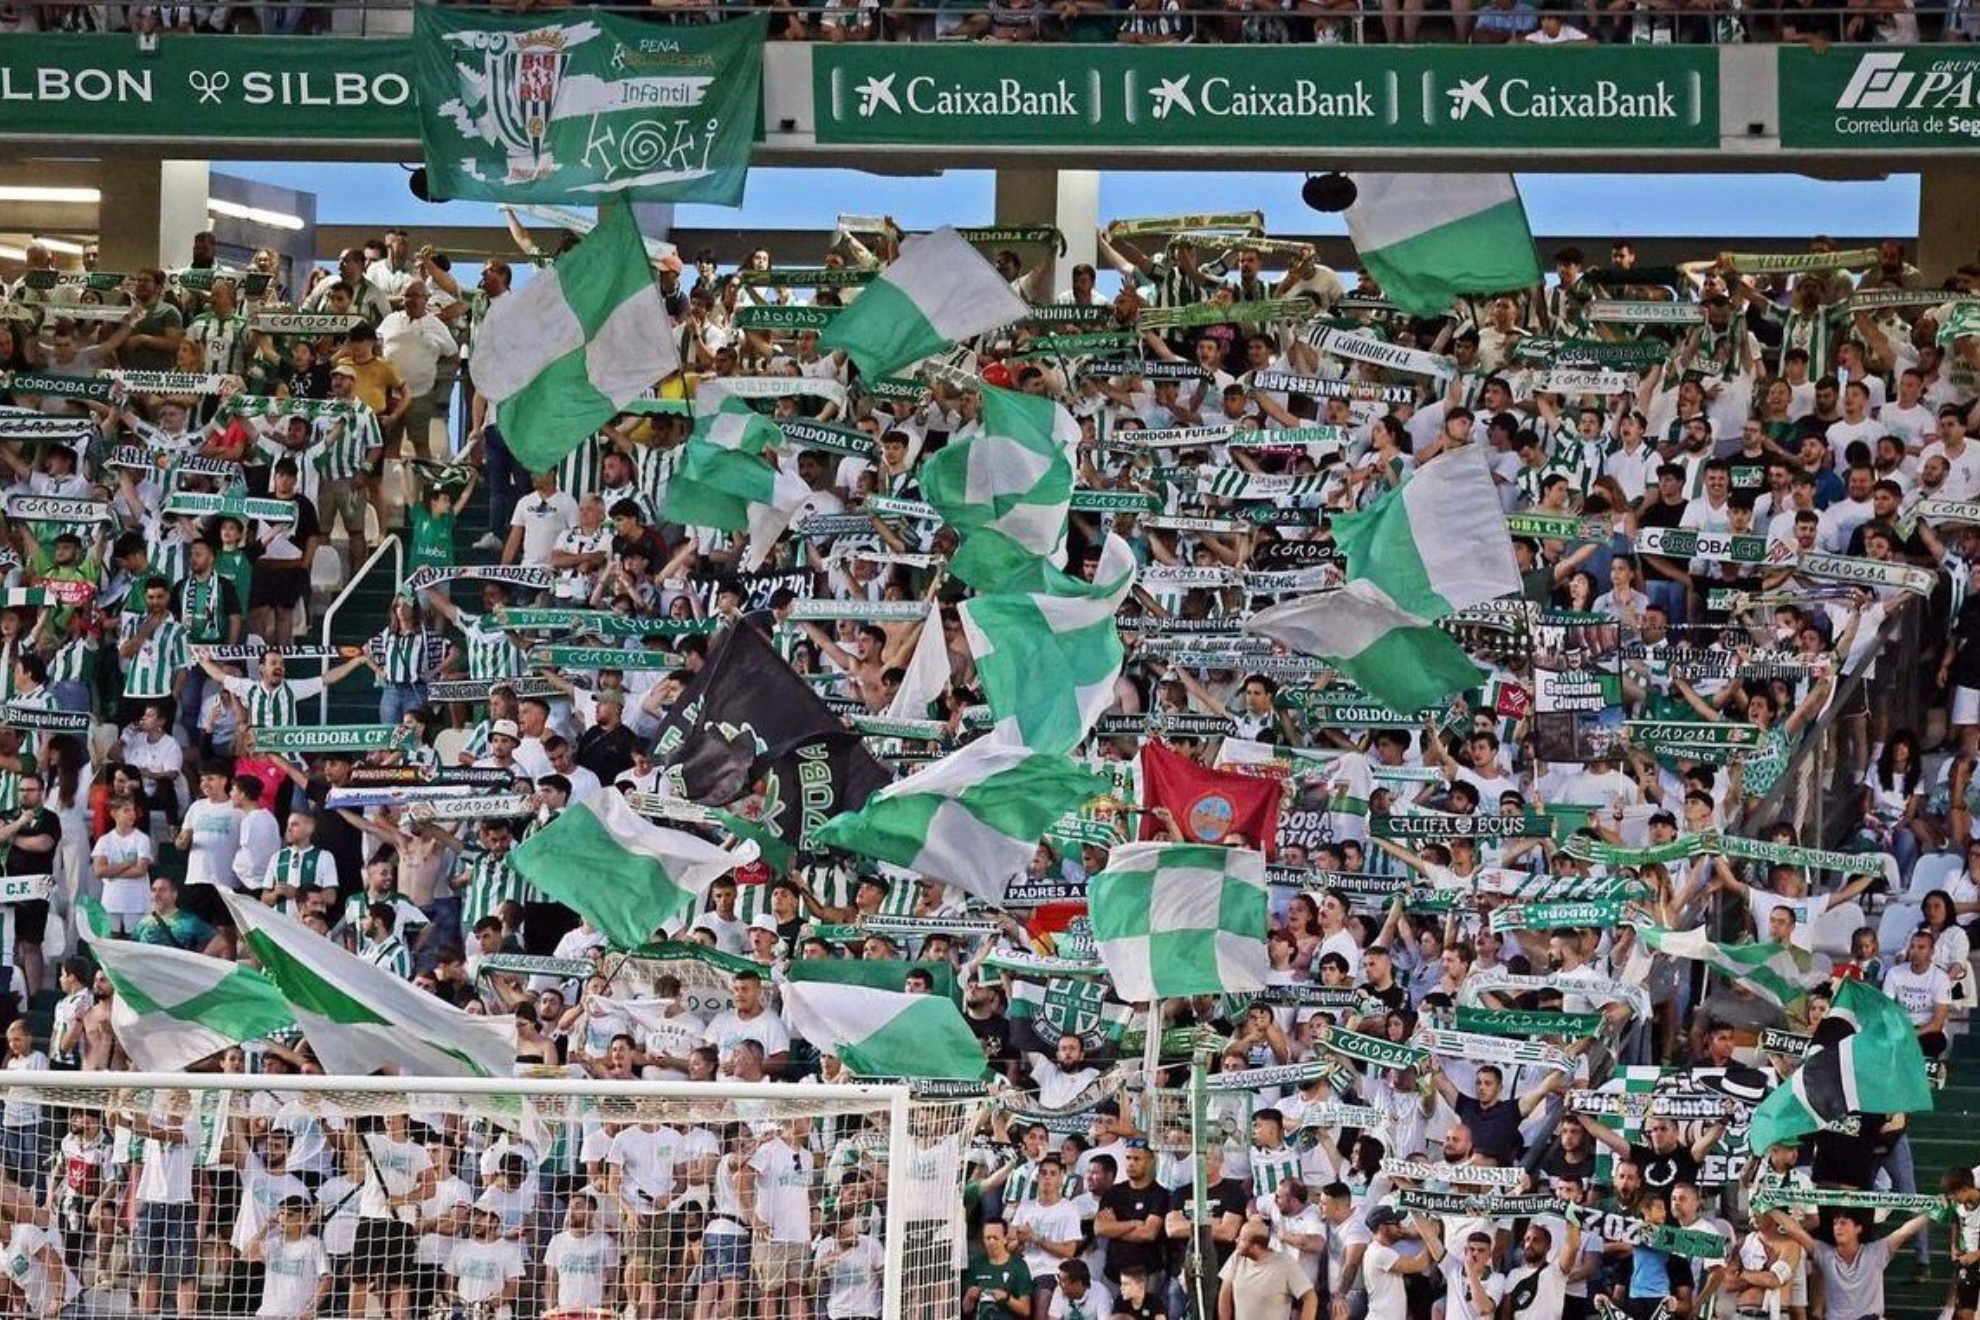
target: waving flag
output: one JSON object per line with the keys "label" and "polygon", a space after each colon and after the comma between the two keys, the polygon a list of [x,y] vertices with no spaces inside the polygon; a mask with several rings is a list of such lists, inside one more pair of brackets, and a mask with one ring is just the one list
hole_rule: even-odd
{"label": "waving flag", "polygon": [[252,968],[167,946],[115,940],[110,934],[108,919],[99,902],[86,898],[80,901],[91,952],[115,990],[110,1024],[118,1040],[138,1070],[175,1073],[219,1051],[295,1027],[295,1016],[272,981]]}
{"label": "waving flag", "polygon": [[1120,998],[1132,1002],[1263,989],[1271,971],[1266,949],[1268,921],[1264,853],[1255,850],[1196,844],[1134,843],[1114,848],[1106,868],[1089,879],[1089,900],[1095,943]]}
{"label": "waving flag", "polygon": [[1755,1111],[1749,1130],[1749,1147],[1755,1154],[1820,1129],[1852,1113],[1896,1114],[1931,1110],[1933,1101],[1922,1050],[1909,1018],[1895,1001],[1861,980],[1840,981],[1830,1011],[1816,1028],[1813,1045],[1785,1086],[1778,1087]]}
{"label": "waving flag", "polygon": [[796,980],[781,987],[784,1020],[791,1030],[825,1053],[836,1055],[857,1076],[973,1080],[983,1077],[987,1065],[981,1045],[956,1006],[947,996],[885,990],[856,985]]}
{"label": "waving flag", "polygon": [[1115,700],[1114,687],[1125,654],[1114,616],[1134,584],[1134,553],[1121,537],[1109,536],[1093,583],[1052,572],[1043,591],[978,596],[962,603],[959,610],[986,698],[999,727],[1015,740],[1038,752],[1071,752]]}
{"label": "waving flag", "polygon": [[982,433],[950,444],[923,462],[920,480],[924,496],[962,541],[950,564],[957,577],[980,591],[996,591],[1035,587],[1047,567],[1063,565],[1073,478],[1069,441],[1077,442],[1077,428],[1065,411],[1046,400],[987,386],[982,392]]}
{"label": "waving flag", "polygon": [[637,949],[651,942],[659,926],[697,907],[711,882],[757,856],[757,846],[745,840],[732,852],[686,832],[658,826],[637,814],[618,791],[604,791],[571,806],[513,850],[510,861],[517,875],[585,917],[616,949]]}
{"label": "waving flag", "polygon": [[474,386],[496,403],[500,430],[513,456],[532,471],[541,472],[560,461],[630,401],[642,395],[680,366],[670,324],[630,205],[614,202],[601,208],[600,224],[573,250],[518,291],[493,300],[474,343]]}
{"label": "waving flag", "polygon": [[1112,790],[1111,780],[1076,766],[1066,755],[1044,755],[994,735],[971,744],[874,794],[860,811],[835,817],[812,833],[814,842],[905,867],[955,885],[993,903],[1002,901],[1008,884],[1023,871],[1043,834],[1063,813]]}
{"label": "waving flag", "polygon": [[1342,590],[1299,598],[1259,612],[1244,623],[1245,631],[1271,638],[1294,650],[1331,659],[1371,697],[1394,709],[1413,713],[1477,684],[1480,674],[1455,641],[1431,625],[1457,611],[1519,590],[1520,581],[1492,477],[1480,447],[1467,446],[1430,461],[1400,488],[1364,512],[1336,516],[1333,537],[1346,556],[1349,584]]}
{"label": "waving flag", "polygon": [[875,281],[865,286],[853,304],[831,320],[818,340],[821,352],[844,350],[865,378],[877,379],[959,342],[1023,317],[1027,308],[992,265],[953,229],[945,226],[924,237],[905,241],[898,259]]}
{"label": "waving flag", "polygon": [[747,532],[747,551],[742,564],[744,571],[756,571],[770,554],[777,540],[811,492],[793,468],[782,467],[777,458],[784,444],[781,430],[766,417],[754,413],[740,398],[724,398],[718,411],[700,418],[667,488],[665,511],[668,518],[689,526],[705,526],[733,532]]}
{"label": "waving flag", "polygon": [[1413,315],[1428,317],[1445,313],[1457,295],[1525,290],[1538,283],[1541,276],[1529,223],[1512,175],[1362,174],[1351,175],[1359,194],[1345,215],[1356,251],[1390,300]]}
{"label": "waving flag", "polygon": [[512,1073],[516,1049],[514,1020],[468,1014],[334,944],[313,929],[242,894],[221,891],[243,941],[286,1000],[316,1056],[328,1073],[365,1075],[388,1071],[409,1076],[507,1076]]}

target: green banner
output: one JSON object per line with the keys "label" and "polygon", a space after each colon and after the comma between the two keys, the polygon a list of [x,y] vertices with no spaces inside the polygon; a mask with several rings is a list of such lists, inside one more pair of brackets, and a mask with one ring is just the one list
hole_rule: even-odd
{"label": "green banner", "polygon": [[670,670],[680,667],[680,659],[669,651],[658,650],[551,645],[532,648],[527,658],[532,666],[585,670]]}
{"label": "green banner", "polygon": [[66,140],[266,140],[323,139],[405,142],[416,137],[412,42],[405,38],[253,37],[170,35],[147,49],[131,38],[60,34],[10,34],[0,66],[0,136],[26,136],[45,142],[56,124]]}
{"label": "green banner", "polygon": [[1500,1009],[1465,1006],[1458,1006],[1455,1011],[1455,1025],[1458,1030],[1485,1034],[1517,1037],[1544,1036],[1587,1038],[1600,1031],[1605,1020],[1600,1013],[1574,1013],[1539,1010]]}
{"label": "green banner", "polygon": [[818,46],[812,51],[816,132],[819,143],[1083,147],[1226,147],[1236,140],[1263,147],[1406,146],[1451,148],[1706,148],[1719,144],[1717,52],[1709,47],[1551,48],[1406,47],[1387,50],[1379,63],[1353,47],[1134,48],[1085,45],[1006,47],[991,61],[967,46],[837,46]]}
{"label": "green banner", "polygon": [[1980,131],[1980,52],[1965,46],[1830,46],[1822,50],[1796,45],[1777,47],[1778,123],[1782,147],[1866,152],[1929,149],[1972,152]]}
{"label": "green banner", "polygon": [[289,752],[316,753],[341,751],[366,753],[399,749],[406,744],[406,731],[399,725],[352,725],[344,726],[261,727],[253,731],[256,752]]}
{"label": "green banner", "polygon": [[1324,1049],[1352,1060],[1385,1068],[1413,1067],[1421,1064],[1431,1056],[1429,1051],[1410,1044],[1393,1042],[1331,1026],[1319,1042]]}
{"label": "green banner", "polygon": [[497,613],[502,626],[519,630],[544,629],[588,633],[603,637],[675,637],[711,635],[719,629],[720,621],[713,619],[676,619],[621,615],[607,611],[566,608],[505,607]]}
{"label": "green banner", "polygon": [[166,515],[215,516],[280,523],[295,522],[296,506],[293,500],[250,497],[243,494],[218,494],[194,492],[178,492],[169,497],[163,510]]}
{"label": "green banner", "polygon": [[665,26],[588,11],[559,18],[509,17],[423,5],[415,9],[420,127],[433,198],[593,205],[612,194],[639,200],[740,204],[761,104],[762,54],[768,17],[761,15],[718,24]]}
{"label": "green banner", "polygon": [[744,330],[824,330],[841,309],[836,307],[793,305],[789,306],[742,306],[735,311],[734,327]]}
{"label": "green banner", "polygon": [[1496,908],[1491,915],[1491,929],[1498,933],[1520,930],[1552,930],[1583,927],[1612,928],[1620,923],[1624,904],[1619,900],[1593,900],[1526,903]]}

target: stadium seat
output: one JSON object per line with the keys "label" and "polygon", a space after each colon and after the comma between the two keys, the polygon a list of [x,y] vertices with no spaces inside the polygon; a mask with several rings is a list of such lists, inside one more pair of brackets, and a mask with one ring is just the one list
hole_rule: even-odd
{"label": "stadium seat", "polygon": [[1963,856],[1957,853],[1932,853],[1921,856],[1915,865],[1903,900],[1908,903],[1920,903],[1924,895],[1935,889],[1942,889],[1963,867]]}
{"label": "stadium seat", "polygon": [[1831,909],[1816,919],[1814,945],[1818,951],[1838,959],[1846,959],[1856,930],[1868,923],[1862,905],[1852,902]]}
{"label": "stadium seat", "polygon": [[441,730],[434,738],[434,747],[439,765],[450,766],[455,764],[461,751],[467,744],[469,735],[466,729],[449,729]]}
{"label": "stadium seat", "polygon": [[1894,903],[1886,907],[1880,918],[1878,930],[1878,944],[1880,952],[1888,959],[1897,957],[1902,953],[1910,934],[1922,920],[1922,908],[1911,903]]}

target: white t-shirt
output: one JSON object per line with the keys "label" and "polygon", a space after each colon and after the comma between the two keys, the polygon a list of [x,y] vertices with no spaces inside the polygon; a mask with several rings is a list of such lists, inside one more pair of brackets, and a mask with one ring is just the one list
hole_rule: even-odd
{"label": "white t-shirt", "polygon": [[493,1241],[463,1240],[456,1243],[449,1254],[446,1266],[447,1273],[455,1279],[455,1291],[460,1300],[468,1303],[491,1301],[501,1296],[509,1282],[523,1277],[526,1269],[518,1243],[507,1239],[498,1239]]}
{"label": "white t-shirt", "polygon": [[313,1234],[292,1240],[277,1236],[266,1241],[264,1252],[264,1280],[262,1298],[256,1312],[259,1317],[293,1318],[315,1310],[318,1281],[330,1273],[329,1260],[322,1241]]}
{"label": "white t-shirt", "polygon": [[611,1234],[595,1230],[579,1236],[567,1230],[556,1234],[547,1246],[544,1262],[555,1278],[554,1309],[562,1311],[577,1310],[597,1310],[603,1306],[606,1282],[619,1267],[619,1248]]}
{"label": "white t-shirt", "polygon": [[139,1204],[191,1204],[194,1200],[192,1176],[200,1138],[200,1124],[196,1115],[189,1113],[174,1119],[161,1112],[151,1114],[152,1124],[177,1128],[184,1138],[176,1141],[147,1137],[143,1143],[142,1166],[137,1188]]}
{"label": "white t-shirt", "polygon": [[388,1205],[388,1197],[403,1196],[413,1191],[422,1175],[433,1167],[431,1158],[421,1144],[413,1141],[397,1141],[382,1133],[369,1133],[361,1138],[369,1152],[369,1158],[359,1157],[365,1171],[359,1206],[360,1217],[378,1219],[405,1217],[396,1208]]}
{"label": "white t-shirt", "polygon": [[1078,1241],[1082,1238],[1080,1211],[1071,1201],[1063,1198],[1049,1208],[1034,1198],[1020,1205],[1009,1216],[1011,1226],[1028,1228],[1035,1242],[1024,1247],[1023,1257],[1034,1280],[1052,1278],[1062,1260],[1036,1245],[1037,1241],[1055,1242]]}
{"label": "white t-shirt", "polygon": [[826,1273],[826,1314],[829,1320],[863,1320],[881,1315],[883,1303],[882,1278],[886,1254],[871,1236],[860,1234],[852,1246],[841,1250],[834,1239],[822,1239],[814,1250],[814,1260],[821,1263],[829,1254],[838,1253]]}
{"label": "white t-shirt", "polygon": [[1944,458],[1949,468],[1949,473],[1940,494],[1942,498],[1957,500],[1970,500],[1980,495],[1980,446],[1970,441],[1964,444],[1959,455],[1955,457],[1948,453],[1943,443],[1935,440],[1925,446],[1920,456],[1919,465],[1921,472],[1933,456]]}
{"label": "white t-shirt", "polygon": [[663,1210],[675,1187],[675,1170],[680,1161],[680,1135],[671,1128],[663,1127],[653,1130],[636,1126],[624,1129],[614,1137],[605,1162],[621,1169],[621,1195],[641,1214],[651,1214]]}
{"label": "white t-shirt", "polygon": [[156,858],[151,839],[143,830],[137,829],[126,835],[111,831],[99,837],[91,848],[91,856],[117,866],[140,858],[148,865],[146,874],[136,877],[105,878],[102,885],[102,899],[105,910],[112,915],[139,916],[148,910],[150,900],[148,866]]}
{"label": "white t-shirt", "polygon": [[1086,1295],[1075,1303],[1063,1289],[1056,1290],[1047,1313],[1049,1320],[1105,1320],[1112,1315],[1113,1297],[1104,1283],[1096,1276],[1089,1285]]}
{"label": "white t-shirt", "polygon": [[725,1060],[741,1040],[754,1040],[761,1044],[766,1058],[790,1050],[790,1038],[780,1018],[766,1009],[745,1020],[731,1009],[719,1014],[710,1022],[702,1043],[714,1046]]}
{"label": "white t-shirt", "polygon": [[1401,1255],[1395,1249],[1371,1239],[1363,1255],[1363,1276],[1368,1298],[1366,1320],[1406,1320],[1408,1312],[1403,1276],[1392,1272]]}
{"label": "white t-shirt", "polygon": [[1923,973],[1913,972],[1908,963],[1901,963],[1886,972],[1882,988],[1885,994],[1896,1000],[1915,1026],[1922,1026],[1931,1020],[1938,1006],[1951,1004],[1951,983],[1945,972],[1934,964]]}
{"label": "white t-shirt", "polygon": [[222,889],[235,889],[237,884],[232,868],[240,843],[241,822],[245,814],[229,802],[214,802],[202,799],[193,803],[185,813],[183,827],[192,836],[185,880],[189,884],[206,883]]}
{"label": "white t-shirt", "polygon": [[[73,1272],[62,1266],[58,1281],[40,1254],[51,1246],[59,1260],[63,1250],[62,1240],[52,1231],[24,1222],[14,1222],[10,1228],[9,1239],[0,1250],[0,1269],[24,1294],[30,1315],[49,1314],[77,1296],[81,1290],[80,1282]],[[60,1303],[55,1295],[59,1287]]]}
{"label": "white t-shirt", "polygon": [[1550,1259],[1538,1267],[1521,1265],[1506,1277],[1503,1295],[1510,1297],[1514,1320],[1561,1320],[1566,1294],[1567,1277],[1559,1268],[1555,1260]]}
{"label": "white t-shirt", "polygon": [[578,508],[571,496],[561,491],[556,491],[545,497],[533,492],[517,502],[509,526],[523,529],[523,539],[518,562],[525,565],[548,565],[550,552],[563,532],[577,524]]}
{"label": "white t-shirt", "polygon": [[749,1161],[749,1167],[756,1172],[757,1214],[770,1225],[770,1238],[775,1241],[808,1243],[811,1239],[809,1190],[813,1160],[810,1151],[793,1148],[780,1137],[774,1137],[759,1148]]}
{"label": "white t-shirt", "polygon": [[1481,1314],[1473,1305],[1470,1288],[1463,1275],[1461,1252],[1454,1250],[1444,1260],[1441,1267],[1446,1279],[1447,1289],[1445,1304],[1445,1320],[1491,1320],[1496,1311],[1496,1303],[1504,1294],[1506,1287],[1506,1276],[1489,1271],[1480,1283],[1494,1304],[1493,1310]]}

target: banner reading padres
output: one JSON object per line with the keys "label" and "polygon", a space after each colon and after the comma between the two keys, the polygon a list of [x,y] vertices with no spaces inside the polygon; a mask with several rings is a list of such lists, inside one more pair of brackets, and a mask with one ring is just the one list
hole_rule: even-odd
{"label": "banner reading padres", "polygon": [[639,199],[739,204],[760,105],[765,16],[706,26],[659,26],[597,14],[547,21],[420,6],[416,11],[416,55],[422,139],[433,198],[594,204],[613,194]]}

